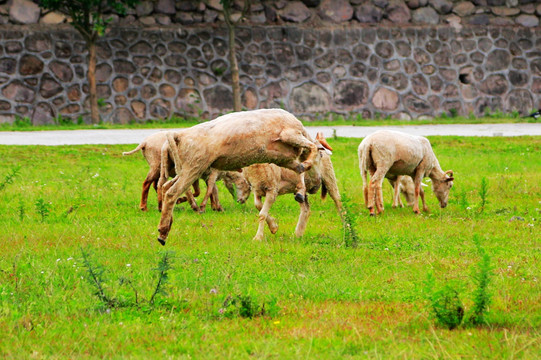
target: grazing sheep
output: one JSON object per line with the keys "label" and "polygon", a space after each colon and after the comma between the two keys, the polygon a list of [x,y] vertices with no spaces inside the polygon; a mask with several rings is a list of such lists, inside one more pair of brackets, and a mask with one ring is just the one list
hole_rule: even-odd
{"label": "grazing sheep", "polygon": [[[393,201],[392,208],[400,207],[404,207],[400,195],[402,193],[406,200],[408,206],[413,206],[414,198],[414,192],[415,186],[413,180],[410,176],[404,175],[402,175],[393,180],[387,179],[393,188]],[[423,183],[421,183],[420,197],[423,203],[423,209],[426,208],[423,186],[427,186]]]}
{"label": "grazing sheep", "polygon": [[[172,212],[175,200],[188,189],[190,185],[211,167],[220,170],[237,170],[256,163],[273,163],[302,173],[310,169],[317,154],[317,149],[301,122],[291,114],[281,109],[262,109],[250,111],[231,113],[175,133],[168,133],[167,138],[173,154],[177,176],[164,185],[164,202],[159,227],[158,241],[164,246],[172,224]],[[305,192],[304,177],[300,175],[300,180],[296,187],[297,199],[304,200]]]}
{"label": "grazing sheep", "polygon": [[[158,184],[160,176],[161,156],[161,149],[166,140],[166,131],[161,131],[147,137],[133,150],[127,152],[123,152],[123,155],[131,155],[141,150],[143,155],[149,166],[149,170],[143,184],[140,206],[139,206],[142,211],[147,211],[147,205],[148,193],[151,185],[158,193]],[[198,180],[192,184],[194,192],[187,194],[187,197],[178,198],[178,203],[189,200],[191,207],[197,212],[199,208],[193,199],[194,195],[196,198],[200,193],[199,183]],[[174,163],[171,161],[167,161],[169,172],[174,177]],[[158,209],[161,209],[161,202],[159,201]]]}
{"label": "grazing sheep", "polygon": [[[447,205],[449,191],[453,184],[453,174],[451,170],[443,172],[429,142],[425,137],[415,136],[395,131],[381,130],[366,137],[361,143],[358,148],[359,163],[362,180],[365,203],[369,210],[371,216],[383,212],[382,183],[385,177],[395,181],[398,175],[408,175],[412,177],[415,185],[413,208],[414,213],[420,213],[418,199],[421,192],[421,183],[423,178],[427,176],[431,178],[433,190],[441,205],[444,209]],[[423,211],[429,210],[423,202]],[[368,185],[368,171],[370,175],[370,180]]]}
{"label": "grazing sheep", "polygon": [[[270,231],[274,234],[278,229],[275,219],[268,214],[277,196],[295,192],[296,185],[299,181],[299,174],[291,170],[272,164],[254,164],[243,169],[244,176],[250,184],[254,193],[255,206],[260,212],[258,230],[253,240],[263,240],[265,223],[267,223]],[[316,142],[319,150],[319,154],[314,161],[312,168],[305,173],[305,181],[307,192],[314,195],[321,187],[321,196],[324,200],[328,191],[341,215],[342,205],[331,160],[325,149],[332,150],[321,133],[317,133]],[[296,236],[301,237],[304,233],[310,212],[307,196],[304,202],[300,203],[301,210],[295,232]],[[261,200],[262,196],[266,198],[263,204]]]}

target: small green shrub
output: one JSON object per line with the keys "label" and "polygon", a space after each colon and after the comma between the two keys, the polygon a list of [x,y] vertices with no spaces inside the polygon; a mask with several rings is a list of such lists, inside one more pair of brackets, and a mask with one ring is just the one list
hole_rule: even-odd
{"label": "small green shrub", "polygon": [[5,177],[4,180],[0,182],[0,191],[2,191],[7,185],[12,184],[15,178],[18,174],[20,171],[21,167],[20,165],[16,165]]}
{"label": "small green shrub", "polygon": [[441,289],[433,293],[431,297],[431,307],[435,318],[438,324],[446,327],[451,330],[459,326],[462,322],[464,315],[464,305],[460,299],[458,291],[454,289],[451,285],[447,284]]}
{"label": "small green shrub", "polygon": [[263,317],[261,316],[276,317],[279,313],[279,308],[277,305],[277,299],[273,297],[268,302],[263,302],[259,305],[257,298],[251,295],[244,295],[240,294],[234,296],[228,295],[223,302],[222,307],[217,311],[223,316],[229,318],[239,317],[246,318]]}
{"label": "small green shrub", "polygon": [[479,325],[485,323],[485,315],[491,300],[491,295],[488,289],[489,284],[490,284],[492,268],[490,262],[490,258],[482,246],[478,236],[474,236],[474,242],[481,257],[481,259],[476,268],[471,276],[476,287],[473,293],[473,299],[474,305],[468,321],[473,325]]}
{"label": "small green shrub", "polygon": [[357,213],[353,211],[352,206],[347,194],[343,193],[342,196],[343,211],[342,216],[344,232],[344,242],[347,247],[352,247],[354,248],[358,246],[360,240],[356,230],[356,222],[358,215]]}
{"label": "small green shrub", "polygon": [[480,187],[478,193],[481,199],[479,210],[482,213],[484,210],[487,203],[488,185],[488,181],[486,177],[482,177]]}
{"label": "small green shrub", "polygon": [[41,197],[36,200],[35,205],[36,211],[41,217],[41,222],[45,222],[50,213],[50,210],[51,204],[47,202],[42,198]]}

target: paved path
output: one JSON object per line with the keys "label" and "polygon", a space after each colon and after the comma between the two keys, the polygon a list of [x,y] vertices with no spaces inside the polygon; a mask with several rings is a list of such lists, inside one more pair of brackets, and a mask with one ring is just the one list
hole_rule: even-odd
{"label": "paved path", "polygon": [[[463,136],[511,136],[534,135],[541,136],[541,123],[525,123],[521,124],[489,124],[443,125],[369,126],[313,126],[306,127],[312,136],[321,130],[327,138],[333,136],[334,132],[340,137],[362,138],[377,130],[384,129],[390,129],[418,135],[427,136],[439,135],[446,136],[450,135]],[[156,132],[161,129],[124,129],[120,130],[67,130],[45,131],[13,132],[0,132],[0,145],[69,145],[92,144],[137,144],[147,136]]]}

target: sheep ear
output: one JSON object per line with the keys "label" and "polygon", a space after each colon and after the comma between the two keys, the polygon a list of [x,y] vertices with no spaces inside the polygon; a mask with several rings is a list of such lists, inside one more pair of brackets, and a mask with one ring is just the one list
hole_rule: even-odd
{"label": "sheep ear", "polygon": [[451,170],[449,170],[444,173],[450,177],[453,177],[453,171]]}
{"label": "sheep ear", "polygon": [[332,148],[327,142],[324,136],[321,132],[318,132],[316,136],[316,140],[325,148],[331,151],[333,150]]}

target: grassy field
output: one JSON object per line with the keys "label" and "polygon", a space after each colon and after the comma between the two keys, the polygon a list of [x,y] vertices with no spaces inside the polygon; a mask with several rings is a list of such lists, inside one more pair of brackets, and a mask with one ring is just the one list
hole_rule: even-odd
{"label": "grassy field", "polygon": [[[384,184],[385,214],[371,219],[363,204],[356,152],[359,139],[328,139],[334,148],[333,161],[341,192],[348,197],[359,239],[356,247],[346,246],[342,224],[331,200],[311,196],[312,212],[304,238],[293,237],[299,208],[292,195],[279,197],[271,212],[281,225],[276,236],[267,232],[264,242],[252,241],[257,225],[257,212],[250,201],[245,205],[236,204],[220,183],[221,200],[226,212],[197,214],[184,205],[176,206],[174,224],[165,249],[156,241],[159,218],[154,191],[150,192],[148,213],[138,210],[141,184],[148,168],[141,156],[122,157],[121,153],[134,146],[0,146],[0,181],[0,358],[35,358],[276,358],[280,359],[359,358],[456,358],[535,359],[541,352],[540,221],[541,213],[541,137],[491,138],[430,137],[443,169],[453,169],[456,177],[448,208],[440,210],[430,188],[426,188],[430,213],[415,216],[409,208],[391,209],[391,186]],[[437,289],[447,284],[459,292],[467,317],[474,304],[474,274],[482,257],[473,239],[478,239],[482,248],[490,256],[491,278],[488,291],[492,299],[483,325],[462,325],[452,331],[436,323],[431,315],[429,278]],[[82,256],[83,250],[97,274],[103,269],[103,292],[116,303],[108,305],[97,296]],[[172,255],[165,292],[157,294],[153,305],[149,302],[157,283],[164,254]],[[21,165],[12,183],[5,180]]]}

